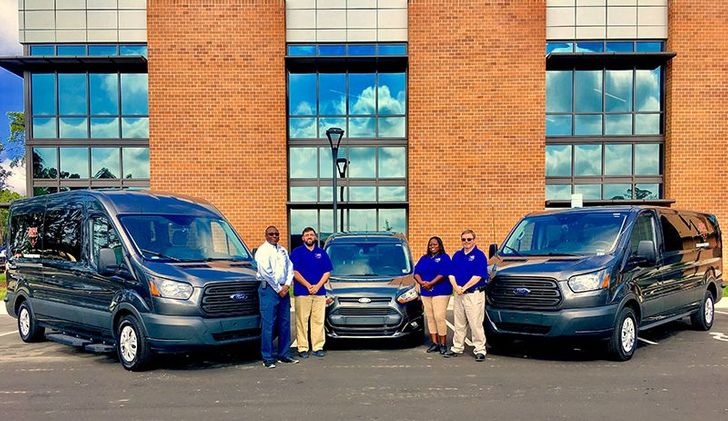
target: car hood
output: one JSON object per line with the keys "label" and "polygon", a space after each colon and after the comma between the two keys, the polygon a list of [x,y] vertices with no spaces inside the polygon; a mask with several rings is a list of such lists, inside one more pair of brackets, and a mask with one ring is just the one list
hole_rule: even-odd
{"label": "car hood", "polygon": [[413,275],[405,275],[407,276],[391,277],[362,278],[360,277],[340,277],[332,276],[326,290],[330,293],[337,296],[362,296],[362,294],[369,296],[393,296],[406,289],[412,287],[415,283]]}
{"label": "car hood", "polygon": [[153,275],[174,280],[187,282],[197,287],[202,287],[212,282],[226,282],[235,281],[258,282],[254,263],[250,262],[217,261],[211,262],[173,263],[149,262],[147,261],[145,265],[147,272]]}
{"label": "car hood", "polygon": [[550,277],[559,280],[566,280],[572,276],[599,270],[613,265],[617,258],[613,255],[593,255],[591,256],[544,256],[508,257],[496,256],[491,259],[491,277],[513,276],[518,277],[527,276]]}

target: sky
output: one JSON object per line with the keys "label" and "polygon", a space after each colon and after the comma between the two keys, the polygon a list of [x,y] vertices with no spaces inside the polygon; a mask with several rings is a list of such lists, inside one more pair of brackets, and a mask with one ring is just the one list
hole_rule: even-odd
{"label": "sky", "polygon": [[[5,113],[12,111],[23,111],[22,95],[23,91],[23,82],[21,78],[0,68],[0,139],[5,143],[9,135],[9,121]],[[0,0],[0,56],[13,56],[22,54],[22,48],[18,41],[18,0]],[[11,177],[7,180],[12,189],[25,195],[25,168],[13,168]],[[0,163],[5,169],[9,168],[9,161],[4,153],[0,153]]]}

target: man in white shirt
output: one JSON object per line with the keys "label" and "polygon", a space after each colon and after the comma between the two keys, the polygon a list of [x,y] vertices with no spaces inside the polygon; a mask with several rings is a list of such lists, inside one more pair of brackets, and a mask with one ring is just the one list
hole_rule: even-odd
{"label": "man in white shirt", "polygon": [[293,266],[286,249],[278,245],[280,234],[277,228],[273,226],[268,226],[265,231],[266,241],[257,250],[255,257],[257,265],[257,278],[262,282],[259,291],[259,298],[262,330],[261,335],[261,353],[264,367],[275,368],[276,364],[276,359],[273,354],[273,345],[274,333],[278,332],[278,345],[277,362],[282,363],[289,363],[294,364],[300,362],[290,356],[290,344],[291,340],[290,323],[290,302],[289,289],[292,283],[294,274]]}

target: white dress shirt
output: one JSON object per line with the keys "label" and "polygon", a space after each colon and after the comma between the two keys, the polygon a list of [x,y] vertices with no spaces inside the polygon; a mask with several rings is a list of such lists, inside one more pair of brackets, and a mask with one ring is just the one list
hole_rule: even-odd
{"label": "white dress shirt", "polygon": [[257,265],[257,279],[265,282],[278,293],[281,289],[283,285],[291,286],[293,279],[293,265],[285,248],[265,242],[256,250],[255,258]]}

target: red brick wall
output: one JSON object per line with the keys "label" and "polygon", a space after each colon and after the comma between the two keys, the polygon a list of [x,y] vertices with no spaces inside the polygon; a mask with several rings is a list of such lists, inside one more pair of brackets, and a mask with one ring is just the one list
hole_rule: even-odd
{"label": "red brick wall", "polygon": [[[707,0],[670,1],[668,21],[668,50],[676,52],[677,56],[667,65],[666,126],[666,198],[676,199],[674,207],[708,212],[716,214],[722,226],[724,243],[728,238],[728,177],[725,172],[728,167],[728,58],[728,8],[724,3]],[[728,262],[724,251],[724,268]]]}
{"label": "red brick wall", "polygon": [[285,89],[285,9],[283,0],[156,0],[148,2],[149,89],[151,189],[192,195],[209,200],[225,214],[252,249],[264,241],[263,232],[267,225],[274,224],[281,230],[283,243],[287,237],[286,199],[287,195]]}
{"label": "red brick wall", "polygon": [[436,234],[442,237],[449,253],[460,247],[459,234],[466,228],[475,229],[480,247],[485,250],[490,242],[502,242],[507,233],[523,214],[544,208],[545,182],[545,9],[543,1],[427,0],[409,0],[409,240],[416,256],[421,254],[429,237]]}

